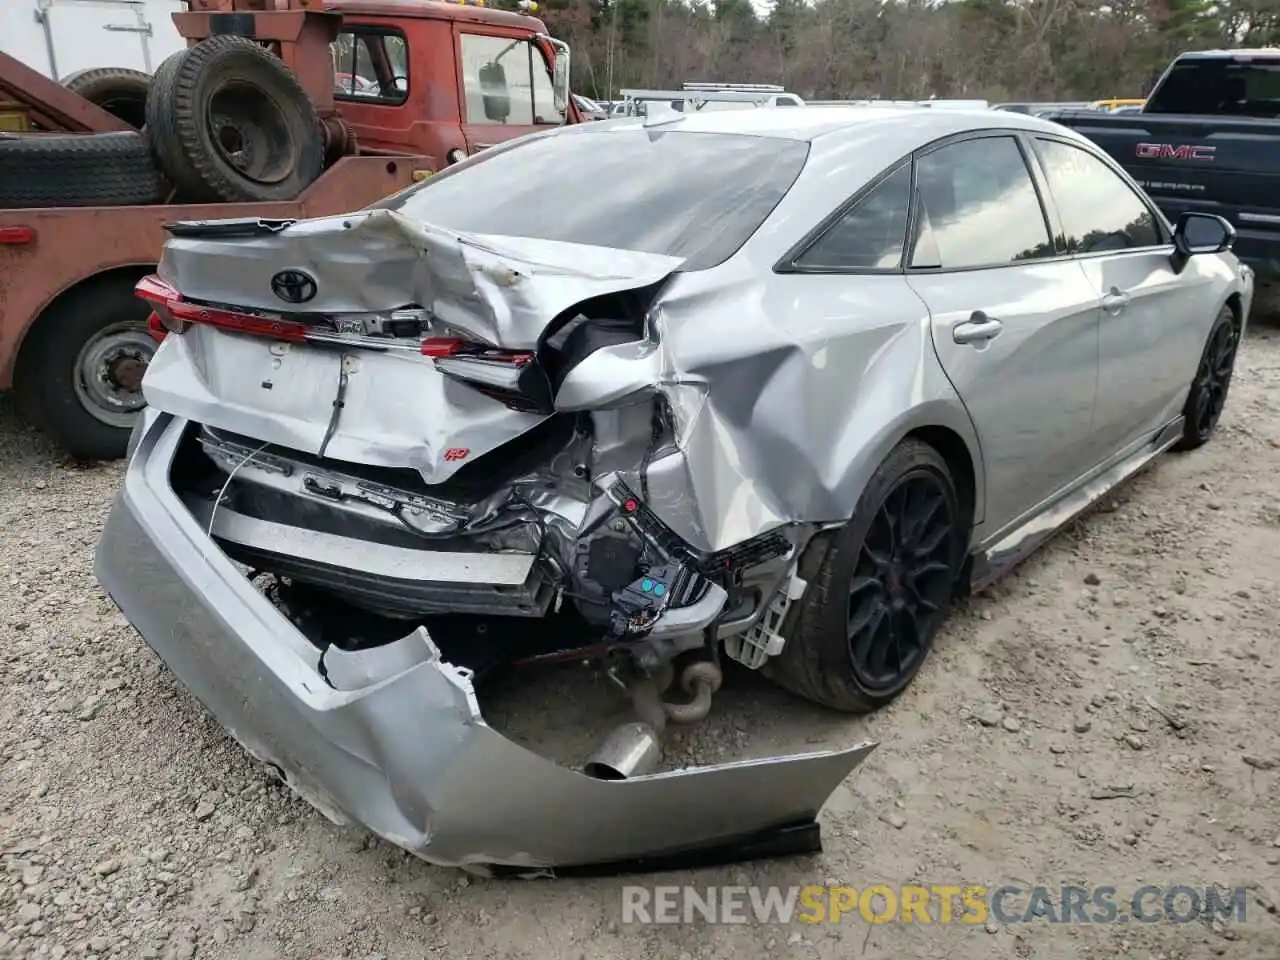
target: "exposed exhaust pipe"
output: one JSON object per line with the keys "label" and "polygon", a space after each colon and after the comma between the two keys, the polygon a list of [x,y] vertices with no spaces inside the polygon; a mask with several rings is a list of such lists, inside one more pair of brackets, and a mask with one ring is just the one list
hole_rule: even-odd
{"label": "exposed exhaust pipe", "polygon": [[709,661],[699,661],[688,665],[681,675],[681,684],[692,697],[691,702],[679,704],[661,700],[662,694],[673,680],[673,672],[668,663],[658,676],[647,678],[631,686],[628,691],[639,719],[615,728],[583,768],[585,775],[604,780],[622,780],[647,774],[656,768],[662,757],[661,738],[668,721],[683,724],[704,720],[710,711],[712,695],[721,687],[722,674],[718,665]]}
{"label": "exposed exhaust pipe", "polygon": [[584,766],[583,771],[586,775],[602,780],[621,780],[644,775],[655,770],[662,756],[661,738],[667,722],[667,718],[661,696],[674,680],[674,670],[668,661],[660,667],[656,674],[639,679],[628,687],[628,693],[638,719],[615,728]]}
{"label": "exposed exhaust pipe", "polygon": [[655,770],[661,758],[660,734],[651,724],[641,721],[633,721],[614,729],[592,758],[584,766],[584,773],[597,779],[618,781],[644,775]]}

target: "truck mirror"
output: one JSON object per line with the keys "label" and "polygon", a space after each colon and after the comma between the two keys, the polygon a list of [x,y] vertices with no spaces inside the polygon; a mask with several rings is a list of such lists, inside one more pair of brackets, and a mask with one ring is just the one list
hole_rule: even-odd
{"label": "truck mirror", "polygon": [[564,114],[567,110],[569,98],[569,76],[568,51],[556,55],[553,79],[554,106],[557,113]]}
{"label": "truck mirror", "polygon": [[479,68],[479,78],[484,112],[487,119],[497,122],[505,122],[510,113],[511,103],[504,67],[496,62],[488,62]]}
{"label": "truck mirror", "polygon": [[554,58],[553,67],[553,103],[555,111],[567,120],[570,97],[570,48],[564,42],[547,37]]}

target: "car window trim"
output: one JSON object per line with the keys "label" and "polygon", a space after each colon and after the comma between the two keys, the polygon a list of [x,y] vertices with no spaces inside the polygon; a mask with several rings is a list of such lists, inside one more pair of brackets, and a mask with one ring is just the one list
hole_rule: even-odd
{"label": "car window trim", "polygon": [[[912,228],[911,205],[915,187],[915,163],[913,154],[898,158],[855,192],[814,226],[776,262],[772,270],[776,274],[839,275],[844,276],[872,275],[902,275],[906,262],[906,244],[910,237]],[[908,214],[904,236],[903,253],[896,268],[846,268],[822,266],[807,266],[797,262],[843,220],[844,216],[881,185],[905,167],[909,165]]]}
{"label": "car window trim", "polygon": [[1109,250],[1069,253],[1063,255],[1076,259],[1092,259],[1100,257],[1134,253],[1166,252],[1173,249],[1172,226],[1164,215],[1120,164],[1106,152],[1072,138],[1058,135],[1051,132],[1028,132],[1023,133],[1028,142],[1027,148],[1034,160],[1036,172],[1044,181],[1044,192],[1051,202],[1058,221],[1059,233],[1054,234],[1055,245],[1059,236],[1065,237],[1065,228],[1061,223],[1057,198],[1054,194],[1034,143],[1035,140],[1044,140],[1080,150],[1098,161],[1119,178],[1153,218],[1161,240],[1158,244],[1129,247],[1119,250]]}
{"label": "car window trim", "polygon": [[915,182],[917,163],[926,156],[953,145],[974,140],[1002,138],[1012,140],[1022,159],[1037,198],[1043,223],[1056,250],[1056,236],[1053,232],[1053,224],[1037,179],[1036,172],[1029,160],[1027,147],[1022,141],[1020,128],[1011,127],[966,131],[941,138],[916,150],[913,155],[912,211],[908,218],[909,228],[907,249],[904,250],[903,264],[906,275],[937,275],[1027,266],[1071,259],[1071,254],[1059,254],[1028,260],[955,267],[917,267],[911,266],[918,240],[915,228],[918,221],[920,200]]}

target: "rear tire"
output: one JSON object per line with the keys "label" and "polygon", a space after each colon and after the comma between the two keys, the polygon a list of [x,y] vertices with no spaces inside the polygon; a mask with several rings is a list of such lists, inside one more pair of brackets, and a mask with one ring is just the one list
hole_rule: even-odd
{"label": "rear tire", "polygon": [[1209,441],[1215,432],[1225,405],[1233,373],[1239,338],[1239,329],[1233,310],[1225,305],[1219,313],[1210,331],[1183,410],[1185,420],[1182,437],[1174,446],[1175,450],[1184,451],[1196,449]]}
{"label": "rear tire", "polygon": [[136,130],[141,130],[145,123],[146,105],[152,77],[144,72],[123,68],[97,68],[78,72],[63,80],[63,85],[131,126]]}
{"label": "rear tire", "polygon": [[967,537],[959,497],[945,460],[935,449],[914,439],[897,445],[869,480],[851,519],[841,530],[810,545],[801,560],[800,575],[810,583],[802,599],[790,609],[782,629],[786,642],[782,653],[765,664],[764,673],[780,685],[807,699],[844,712],[868,713],[894,700],[913,679],[926,658],[952,598]]}
{"label": "rear tire", "polygon": [[168,185],[156,167],[146,137],[141,133],[119,132],[100,134],[46,134],[0,138],[0,208],[138,205],[164,202],[168,194]]}
{"label": "rear tire", "polygon": [[317,111],[293,73],[279,59],[253,41],[235,36],[214,36],[168,58],[156,72],[145,112],[158,162],[182,195],[194,202],[275,202],[295,199],[322,173],[325,156],[323,129]]}
{"label": "rear tire", "polygon": [[133,294],[137,275],[116,275],[88,283],[57,300],[45,312],[21,349],[16,366],[14,388],[19,412],[74,456],[86,460],[109,460],[123,458],[132,426],[145,405],[140,388],[142,374],[157,346],[146,330],[149,308]]}

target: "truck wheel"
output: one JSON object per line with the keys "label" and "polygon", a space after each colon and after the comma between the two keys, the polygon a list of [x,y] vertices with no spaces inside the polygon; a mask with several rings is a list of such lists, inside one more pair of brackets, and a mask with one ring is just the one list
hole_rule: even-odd
{"label": "truck wheel", "polygon": [[781,630],[787,641],[780,655],[766,662],[764,674],[791,692],[840,711],[865,714],[890,702],[910,683],[926,658],[952,597],[967,535],[957,492],[945,460],[932,446],[908,439],[895,447],[869,480],[848,523],[835,534],[812,544],[801,558],[801,574],[810,584],[803,597],[788,612]]}
{"label": "truck wheel", "polygon": [[147,332],[148,309],[134,294],[135,275],[123,275],[92,282],[58,299],[44,313],[18,356],[14,387],[19,411],[75,457],[92,461],[123,458],[132,426],[145,404],[140,387],[143,374],[158,345]]}
{"label": "truck wheel", "polygon": [[319,114],[292,72],[275,56],[253,41],[235,36],[213,36],[167,59],[156,72],[147,104],[147,125],[159,164],[183,195],[201,202],[270,202],[296,199],[321,173],[324,165],[324,139]]}
{"label": "truck wheel", "polygon": [[144,72],[123,68],[98,68],[80,71],[64,79],[63,85],[136,129],[141,129],[145,123],[145,109],[152,76]]}
{"label": "truck wheel", "polygon": [[44,134],[0,139],[0,208],[136,205],[164,202],[168,194],[168,185],[156,167],[145,135],[133,132],[97,134]]}

